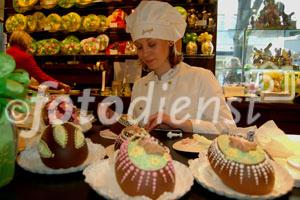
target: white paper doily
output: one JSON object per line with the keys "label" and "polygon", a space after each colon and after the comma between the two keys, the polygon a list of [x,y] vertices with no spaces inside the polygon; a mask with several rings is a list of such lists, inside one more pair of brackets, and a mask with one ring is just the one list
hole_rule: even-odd
{"label": "white paper doily", "polygon": [[[119,186],[115,177],[114,164],[114,155],[111,158],[98,161],[88,166],[83,172],[85,176],[85,181],[100,195],[108,199],[130,200],[135,199],[141,200],[148,199],[150,198],[144,196],[140,196],[132,197],[127,195],[123,192]],[[174,160],[173,162],[175,169],[176,176],[176,180],[174,192],[171,193],[167,192],[161,195],[158,199],[162,200],[171,199],[177,199],[183,196],[187,192],[188,192],[193,184],[194,179],[190,169],[186,166]]]}
{"label": "white paper doily", "polygon": [[93,143],[90,139],[86,139],[87,144],[88,148],[88,156],[84,163],[81,165],[77,167],[73,167],[66,169],[52,169],[46,166],[41,160],[40,156],[38,152],[37,145],[33,146],[30,146],[23,151],[22,151],[17,160],[17,163],[24,169],[33,173],[46,174],[65,174],[70,173],[77,172],[82,170],[90,164],[104,158],[105,154],[105,149],[101,144],[97,144]]}
{"label": "white paper doily", "polygon": [[265,199],[273,199],[284,195],[290,191],[293,187],[294,182],[293,179],[286,170],[274,162],[273,161],[273,165],[275,172],[275,184],[272,192],[266,195],[260,195],[262,196],[255,195],[251,195],[243,194],[233,190],[224,184],[215,172],[213,171],[207,158],[204,154],[200,154],[198,158],[193,160],[189,160],[189,166],[195,178],[195,180],[205,188],[211,191],[220,195],[232,198],[239,199],[253,199],[251,200],[258,199],[260,200]]}

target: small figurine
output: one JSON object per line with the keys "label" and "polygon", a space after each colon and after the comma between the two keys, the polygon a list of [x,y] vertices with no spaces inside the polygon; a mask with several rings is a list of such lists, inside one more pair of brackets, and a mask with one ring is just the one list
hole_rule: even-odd
{"label": "small figurine", "polygon": [[267,45],[268,46],[264,48],[264,52],[263,50],[265,56],[268,57],[272,57],[272,52],[270,50],[271,46],[272,48],[272,43],[270,43]]}
{"label": "small figurine", "polygon": [[247,132],[247,134],[246,139],[251,142],[254,142],[254,138],[255,132],[254,131],[251,131]]}
{"label": "small figurine", "polygon": [[262,49],[260,50],[255,47],[252,49],[254,50],[253,59],[253,64],[257,66],[259,66],[263,64],[263,53]]}
{"label": "small figurine", "polygon": [[282,25],[286,28],[290,28],[291,24],[292,26],[292,21],[291,19],[292,15],[296,14],[293,12],[289,13],[291,14],[286,14],[285,11],[285,5],[281,2],[277,2],[277,5],[276,3],[279,13],[279,15],[282,19]]}
{"label": "small figurine", "polygon": [[255,20],[254,15],[252,15],[250,20],[251,28],[254,29],[255,27]]}
{"label": "small figurine", "polygon": [[284,66],[288,66],[292,65],[292,59],[289,51],[288,51],[284,49],[282,51],[283,65]]}
{"label": "small figurine", "polygon": [[196,10],[193,8],[188,10],[188,14],[187,18],[188,26],[191,28],[195,28],[196,22],[200,20],[199,19],[197,15],[198,14]]}
{"label": "small figurine", "polygon": [[295,25],[294,26],[292,22],[294,21],[291,19],[292,15],[296,14],[293,12],[291,13],[287,16],[288,29],[289,28],[296,28]]}
{"label": "small figurine", "polygon": [[280,4],[275,4],[275,1],[273,0],[264,0],[264,5],[263,9],[259,12],[259,16],[256,21],[252,22],[252,18],[251,21],[251,25],[255,27],[256,28],[275,28],[282,27],[282,26],[280,18],[280,13],[279,9],[283,10],[282,9],[282,5]]}
{"label": "small figurine", "polygon": [[241,63],[238,57],[232,57],[229,62],[228,62],[226,67],[229,68],[229,69],[224,78],[224,82],[225,84],[229,84],[238,83],[242,81],[242,74],[237,72],[241,69]]}

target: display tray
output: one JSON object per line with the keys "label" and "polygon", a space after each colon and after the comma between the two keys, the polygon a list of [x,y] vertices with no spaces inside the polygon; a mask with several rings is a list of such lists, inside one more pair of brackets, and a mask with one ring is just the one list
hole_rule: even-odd
{"label": "display tray", "polygon": [[88,147],[89,152],[87,158],[83,164],[77,167],[73,167],[66,169],[52,169],[43,164],[39,155],[37,145],[30,146],[20,153],[20,154],[17,159],[17,161],[18,165],[27,171],[34,173],[43,174],[66,174],[81,171],[90,164],[99,160],[103,159],[105,155],[105,148],[100,144],[98,144],[92,143],[90,139],[86,139]]}
{"label": "display tray", "polygon": [[266,195],[251,195],[243,194],[233,190],[224,184],[218,176],[211,167],[206,155],[204,154],[199,154],[199,158],[193,160],[189,160],[189,166],[194,176],[196,181],[205,188],[217,194],[231,198],[240,199],[249,199],[254,200],[272,199],[277,198],[286,194],[292,190],[294,184],[294,180],[288,172],[279,165],[274,162],[273,163],[274,168],[275,172],[275,184],[272,192]]}
{"label": "display tray", "polygon": [[[149,199],[149,198],[144,196],[140,196],[132,197],[125,194],[121,189],[117,182],[115,175],[114,165],[115,153],[113,157],[112,155],[109,159],[100,160],[88,166],[83,172],[85,176],[85,181],[100,195],[107,199],[131,200],[134,199],[138,200]],[[176,176],[176,180],[174,192],[171,193],[167,192],[161,195],[158,199],[163,200],[172,199],[178,199],[183,196],[187,192],[188,192],[193,184],[194,180],[193,176],[189,168],[182,164],[174,160],[173,163],[175,168]]]}

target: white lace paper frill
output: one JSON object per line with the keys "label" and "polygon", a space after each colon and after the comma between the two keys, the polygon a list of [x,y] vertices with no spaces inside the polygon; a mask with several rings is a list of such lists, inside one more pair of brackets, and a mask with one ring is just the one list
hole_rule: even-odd
{"label": "white lace paper frill", "polygon": [[289,192],[293,187],[294,182],[293,179],[286,170],[274,162],[272,161],[275,172],[275,184],[272,192],[266,195],[251,195],[243,194],[233,190],[224,184],[218,176],[211,167],[206,155],[200,153],[198,158],[193,160],[189,160],[189,166],[194,176],[196,181],[205,188],[211,191],[220,195],[232,198],[239,199],[248,199],[255,200],[272,199],[277,198]]}
{"label": "white lace paper frill", "polygon": [[22,167],[24,169],[33,173],[46,174],[64,174],[76,172],[81,171],[89,165],[98,160],[104,159],[105,155],[105,149],[101,144],[97,144],[93,143],[90,139],[86,139],[87,144],[88,148],[88,156],[84,163],[79,166],[65,169],[52,169],[48,167],[42,162],[39,154],[37,145],[32,145],[28,146],[25,150],[21,152],[17,160],[18,165]]}
{"label": "white lace paper frill", "polygon": [[[88,166],[83,172],[85,176],[85,181],[100,195],[108,199],[130,200],[134,199],[139,200],[150,199],[145,196],[137,196],[135,197],[129,196],[123,192],[117,182],[115,177],[114,162],[115,156],[112,156],[108,159],[100,160]],[[157,199],[163,200],[170,199],[177,199],[183,196],[187,192],[188,192],[193,184],[194,179],[190,169],[186,166],[176,161],[173,162],[175,169],[176,177],[175,188],[172,193],[166,192]]]}

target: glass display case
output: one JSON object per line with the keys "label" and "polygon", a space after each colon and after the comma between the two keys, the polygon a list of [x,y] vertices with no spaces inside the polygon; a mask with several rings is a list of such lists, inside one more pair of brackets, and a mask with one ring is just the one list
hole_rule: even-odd
{"label": "glass display case", "polygon": [[283,94],[289,95],[300,90],[300,74],[299,70],[300,62],[300,30],[296,29],[288,30],[272,30],[246,29],[244,33],[244,39],[242,63],[243,68],[242,72],[242,76],[250,91],[251,92],[265,92]]}

